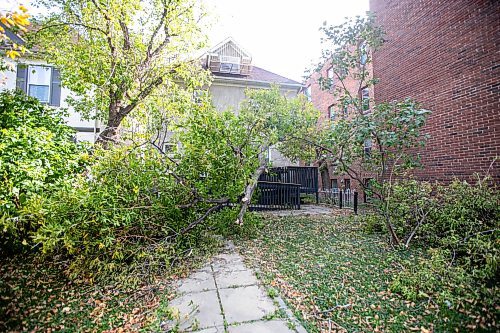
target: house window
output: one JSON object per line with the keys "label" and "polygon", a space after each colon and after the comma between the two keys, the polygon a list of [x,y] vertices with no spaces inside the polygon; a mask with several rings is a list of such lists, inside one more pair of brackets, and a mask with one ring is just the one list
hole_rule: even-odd
{"label": "house window", "polygon": [[367,62],[368,58],[368,50],[366,42],[362,42],[359,47],[359,51],[360,57],[359,62],[360,60],[360,64],[364,66]]}
{"label": "house window", "polygon": [[345,179],[344,182],[344,186],[346,191],[349,190],[350,192],[351,187],[351,183],[350,179]]}
{"label": "house window", "polygon": [[360,94],[361,95],[360,97],[362,104],[362,110],[365,111],[369,110],[370,108],[370,95],[369,90],[366,86],[365,88],[361,89]]}
{"label": "house window", "polygon": [[372,196],[372,178],[365,178],[364,181],[364,202],[366,203],[370,201],[370,197]]}
{"label": "house window", "polygon": [[43,103],[49,103],[50,97],[50,90],[52,71],[52,67],[42,66],[34,66],[30,65],[28,68],[28,95],[34,97],[38,99]]}
{"label": "house window", "polygon": [[205,96],[205,91],[203,90],[195,90],[193,93],[193,99],[192,97],[193,102],[200,105],[200,103],[201,105]]}
{"label": "house window", "polygon": [[332,122],[335,121],[335,109],[334,105],[332,105],[328,107],[328,111],[329,117]]}
{"label": "house window", "polygon": [[334,78],[334,74],[333,67],[331,67],[327,69],[327,75],[328,79],[332,79]]}
{"label": "house window", "polygon": [[338,180],[336,179],[331,179],[331,188],[333,189],[337,189],[338,191]]}
{"label": "house window", "polygon": [[364,153],[366,157],[370,157],[372,148],[372,140],[370,139],[366,139],[364,142]]}
{"label": "house window", "polygon": [[16,88],[33,97],[39,99],[42,103],[46,103],[53,106],[60,106],[61,95],[60,72],[58,69],[48,66],[38,65],[17,64],[16,83]]}
{"label": "house window", "polygon": [[340,110],[340,111],[345,119],[348,115],[348,107],[347,105],[343,105]]}
{"label": "house window", "polygon": [[163,146],[163,151],[168,157],[172,158],[174,157],[177,150],[177,145],[173,143],[164,143]]}
{"label": "house window", "polygon": [[334,86],[334,72],[333,67],[331,67],[327,69],[328,87],[331,88]]}
{"label": "house window", "polygon": [[312,99],[312,89],[310,84],[306,89],[305,91],[305,95],[306,95],[308,101],[311,101]]}

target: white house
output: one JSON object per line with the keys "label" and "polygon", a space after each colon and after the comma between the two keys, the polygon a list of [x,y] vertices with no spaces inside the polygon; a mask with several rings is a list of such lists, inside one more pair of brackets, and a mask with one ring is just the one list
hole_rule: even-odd
{"label": "white house", "polygon": [[66,99],[72,92],[62,86],[61,88],[59,70],[51,66],[44,62],[36,60],[22,58],[14,62],[9,59],[4,59],[14,71],[8,71],[0,72],[0,77],[4,78],[0,84],[0,90],[11,89],[20,89],[29,95],[37,98],[42,102],[55,107],[63,107],[68,109],[69,114],[66,118],[67,124],[77,130],[76,139],[80,141],[85,141],[94,142],[98,135],[100,130],[100,123],[95,120],[85,120],[67,104]]}

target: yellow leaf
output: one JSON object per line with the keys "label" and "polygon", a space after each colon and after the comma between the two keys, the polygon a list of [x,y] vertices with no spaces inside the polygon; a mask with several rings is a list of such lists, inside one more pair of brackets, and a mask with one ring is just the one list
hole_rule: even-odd
{"label": "yellow leaf", "polygon": [[15,58],[20,56],[20,53],[14,50],[10,50],[6,52],[6,55],[12,59],[16,59]]}

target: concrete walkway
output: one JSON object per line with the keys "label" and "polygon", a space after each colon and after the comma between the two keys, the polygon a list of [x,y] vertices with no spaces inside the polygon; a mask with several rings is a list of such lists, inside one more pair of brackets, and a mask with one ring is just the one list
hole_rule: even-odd
{"label": "concrete walkway", "polygon": [[188,332],[211,333],[219,332],[240,333],[279,333],[306,332],[283,302],[279,297],[270,298],[255,276],[254,272],[246,267],[241,257],[236,251],[233,244],[229,242],[224,253],[213,258],[211,262],[201,269],[195,272],[188,278],[178,282],[177,288],[178,297],[169,304],[170,311],[174,319],[162,323],[162,329],[167,332]]}

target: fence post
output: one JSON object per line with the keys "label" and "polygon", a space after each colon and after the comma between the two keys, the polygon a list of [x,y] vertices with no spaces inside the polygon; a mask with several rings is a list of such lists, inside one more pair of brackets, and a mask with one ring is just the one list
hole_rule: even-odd
{"label": "fence post", "polygon": [[358,210],[358,192],[356,191],[354,191],[354,200],[353,204],[354,212],[357,216]]}
{"label": "fence post", "polygon": [[343,207],[343,190],[340,189],[339,192],[339,208],[342,209]]}

